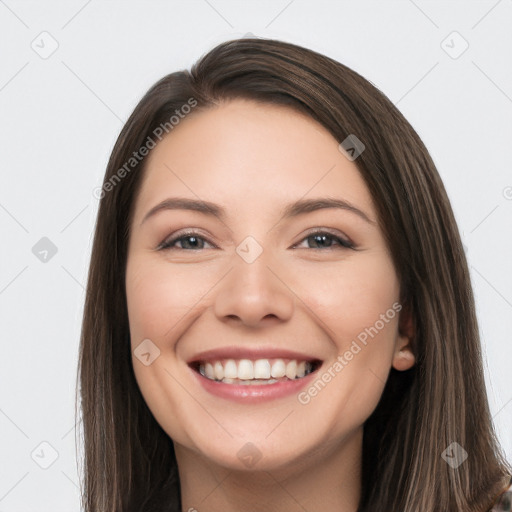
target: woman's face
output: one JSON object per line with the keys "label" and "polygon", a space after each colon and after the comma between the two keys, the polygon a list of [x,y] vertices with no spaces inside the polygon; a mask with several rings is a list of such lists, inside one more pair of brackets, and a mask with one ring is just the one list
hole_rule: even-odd
{"label": "woman's face", "polygon": [[328,456],[352,440],[360,442],[363,424],[375,409],[392,365],[399,370],[409,369],[414,361],[410,352],[401,349],[409,342],[399,329],[399,282],[377,218],[371,196],[356,167],[338,148],[339,144],[327,130],[313,120],[286,107],[237,100],[188,116],[148,154],[143,183],[135,204],[127,264],[126,287],[134,372],[140,389],[154,417],[175,443],[177,454],[194,453],[227,468],[273,469]]}

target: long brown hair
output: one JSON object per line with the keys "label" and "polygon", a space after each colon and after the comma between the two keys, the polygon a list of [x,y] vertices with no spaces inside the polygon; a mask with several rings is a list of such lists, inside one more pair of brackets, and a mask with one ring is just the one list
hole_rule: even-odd
{"label": "long brown hair", "polygon": [[[203,56],[189,71],[173,72],[156,83],[139,102],[119,135],[106,170],[93,243],[80,344],[79,377],[83,423],[83,504],[85,512],[180,510],[179,479],[172,441],[154,419],[138,388],[132,366],[125,289],[125,269],[133,208],[144,170],[144,158],[127,168],[132,154],[155,139],[155,129],[163,125],[170,134],[169,118],[193,98],[195,113],[236,97],[289,106],[310,116],[324,126],[340,143],[353,133],[365,144],[365,151],[354,161],[371,193],[400,280],[402,301],[413,318],[415,334],[412,342],[417,365],[404,373],[392,369],[379,405],[364,425],[362,494],[359,512],[374,510],[393,512],[488,511],[512,471],[502,452],[494,430],[487,399],[475,307],[466,258],[448,197],[431,157],[416,132],[387,97],[359,74],[326,56],[292,44],[275,40],[252,38],[224,42]],[[455,469],[441,456],[454,441],[466,450],[469,458]]]}

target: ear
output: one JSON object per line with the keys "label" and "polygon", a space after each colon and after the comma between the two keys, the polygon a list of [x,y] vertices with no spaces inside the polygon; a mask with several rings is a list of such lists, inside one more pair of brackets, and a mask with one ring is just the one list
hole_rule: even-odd
{"label": "ear", "polygon": [[412,308],[408,302],[405,307],[400,312],[398,333],[392,365],[397,371],[404,371],[410,369],[415,363],[416,358],[415,357],[412,344],[414,339],[415,332]]}

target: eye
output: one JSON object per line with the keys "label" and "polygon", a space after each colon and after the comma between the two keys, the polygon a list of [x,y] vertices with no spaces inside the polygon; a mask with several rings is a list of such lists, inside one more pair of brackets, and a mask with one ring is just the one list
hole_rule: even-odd
{"label": "eye", "polygon": [[[205,243],[209,244],[213,247],[217,247],[213,244],[210,244],[207,240],[198,233],[192,231],[190,232],[182,233],[178,235],[164,241],[157,247],[157,250],[181,249],[184,250],[197,250],[204,249]],[[177,247],[175,243],[180,243],[183,245],[181,247]]]}
{"label": "eye", "polygon": [[[205,248],[205,243],[214,248],[218,248],[214,244],[209,242],[197,232],[191,231],[190,232],[182,233],[163,241],[157,248],[157,250],[170,250],[174,249],[189,250],[200,250]],[[308,247],[301,248],[320,249],[332,249],[336,247],[350,249],[355,249],[354,244],[347,239],[325,231],[316,231],[311,233],[300,242],[293,247],[300,247],[300,243],[308,241]],[[181,247],[177,246],[177,243],[181,243]]]}
{"label": "eye", "polygon": [[[355,249],[354,244],[348,240],[334,234],[330,233],[326,231],[316,231],[311,233],[301,241],[301,243],[305,241],[313,243],[313,248],[309,243],[307,248],[320,249],[329,249],[334,248],[337,246],[341,249],[345,248],[350,249]],[[300,247],[300,244],[298,244],[293,247]]]}

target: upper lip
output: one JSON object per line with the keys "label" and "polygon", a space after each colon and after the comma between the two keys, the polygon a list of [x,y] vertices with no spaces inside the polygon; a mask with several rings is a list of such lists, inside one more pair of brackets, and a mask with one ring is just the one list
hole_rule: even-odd
{"label": "upper lip", "polygon": [[260,346],[251,348],[242,346],[228,346],[226,347],[207,350],[196,354],[188,360],[187,364],[192,364],[207,361],[211,361],[225,359],[237,359],[235,360],[246,359],[254,360],[263,359],[289,359],[303,361],[320,361],[318,357],[312,355],[286,349]]}

